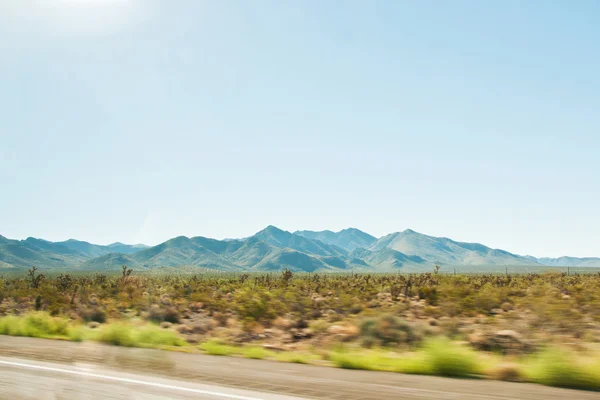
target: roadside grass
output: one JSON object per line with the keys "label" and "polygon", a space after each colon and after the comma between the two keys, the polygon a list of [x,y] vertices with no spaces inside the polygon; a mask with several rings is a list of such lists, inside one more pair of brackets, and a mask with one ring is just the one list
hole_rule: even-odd
{"label": "roadside grass", "polygon": [[275,352],[266,349],[262,347],[256,346],[251,346],[253,347],[248,347],[243,350],[242,354],[244,358],[255,359],[261,359],[273,358],[276,356]]}
{"label": "roadside grass", "polygon": [[322,358],[315,354],[296,351],[283,351],[285,352],[276,353],[273,359],[277,361],[301,364],[310,364],[321,359]]}
{"label": "roadside grass", "polygon": [[69,326],[69,321],[64,318],[55,318],[43,312],[33,312],[22,316],[8,316],[0,318],[0,335],[48,338],[78,339],[78,332]]}
{"label": "roadside grass", "polygon": [[79,342],[85,340],[90,340],[118,346],[150,348],[158,348],[172,346],[183,346],[187,343],[173,331],[162,329],[150,324],[139,326],[124,323],[106,324],[93,331],[82,325],[72,323],[65,318],[53,317],[43,312],[33,312],[22,316],[8,316],[0,318],[0,335],[19,336],[52,339],[61,339]]}
{"label": "roadside grass", "polygon": [[214,340],[210,340],[201,344],[199,347],[202,351],[209,355],[224,356],[231,356],[235,355],[240,354],[241,350],[240,348],[229,345],[224,344],[219,341]]}
{"label": "roadside grass", "polygon": [[590,357],[582,358],[580,355],[564,349],[547,349],[525,361],[523,371],[526,380],[544,385],[576,389],[593,390],[600,391],[600,357]]}
{"label": "roadside grass", "polygon": [[412,353],[395,353],[383,350],[370,350],[348,351],[339,349],[331,354],[329,359],[338,367],[349,369],[359,369],[396,372],[411,374],[432,375],[455,377],[477,377],[483,370],[482,364],[476,352],[465,347],[445,339],[433,339],[426,342],[422,348]]}
{"label": "roadside grass", "polygon": [[486,377],[496,379],[526,381],[550,386],[600,391],[600,357],[597,352],[580,353],[560,348],[547,348],[538,353],[507,363],[501,356],[489,353],[478,352],[456,342],[443,338],[429,339],[422,346],[411,352],[397,352],[382,348],[371,349],[338,347],[322,356],[312,352],[290,351],[275,352],[259,346],[241,347],[228,345],[216,340],[209,340],[196,347],[190,346],[173,330],[160,328],[152,324],[118,323],[104,324],[95,329],[71,322],[65,318],[51,316],[43,312],[33,312],[20,316],[10,316],[0,317],[0,335],[20,336],[77,341],[89,340],[117,346],[149,348],[190,350],[199,349],[209,355],[245,357],[251,359],[267,359],[285,362],[308,364],[325,359],[335,366],[348,369],[356,369],[466,378]]}
{"label": "roadside grass", "polygon": [[119,346],[149,348],[160,348],[172,346],[177,347],[185,346],[186,342],[182,339],[174,332],[170,330],[162,329],[153,325],[134,326],[129,324],[117,323],[119,324],[109,324],[99,329],[97,334],[96,332],[89,338],[103,343]]}

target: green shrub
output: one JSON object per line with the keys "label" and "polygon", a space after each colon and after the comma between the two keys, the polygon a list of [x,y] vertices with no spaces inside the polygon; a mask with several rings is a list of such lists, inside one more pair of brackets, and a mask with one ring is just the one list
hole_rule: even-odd
{"label": "green shrub", "polygon": [[319,334],[327,332],[327,330],[330,326],[330,324],[326,321],[322,319],[317,319],[319,320],[314,320],[309,322],[309,327],[312,332],[316,334]]}
{"label": "green shrub", "polygon": [[428,365],[423,359],[422,354],[392,354],[378,350],[365,350],[358,352],[348,352],[341,350],[331,353],[329,358],[335,365],[341,368],[350,369],[373,370],[395,372],[418,374],[430,374],[430,370]]}
{"label": "green shrub", "polygon": [[101,330],[99,335],[97,339],[101,342],[118,346],[134,347],[135,343],[132,327],[124,324],[111,324],[106,326]]}
{"label": "green shrub", "polygon": [[174,331],[166,329],[161,329],[155,326],[151,325],[142,327],[135,331],[134,336],[136,347],[147,347],[170,346],[184,346],[186,342],[175,333]]}
{"label": "green shrub", "polygon": [[44,312],[33,312],[23,316],[9,316],[0,318],[0,334],[6,335],[44,338],[61,337],[68,337],[69,333],[68,325],[68,321],[63,318],[52,317],[48,314]]}
{"label": "green shrub", "polygon": [[277,353],[274,357],[277,361],[294,363],[301,364],[309,364],[313,360],[319,359],[319,357],[315,355],[306,353],[302,353],[293,351],[288,352],[287,350],[283,352]]}
{"label": "green shrub", "polygon": [[434,375],[454,377],[471,377],[481,372],[481,369],[479,365],[476,352],[468,348],[459,345],[446,339],[435,339],[427,342],[423,349],[425,362],[429,373]]}
{"label": "green shrub", "polygon": [[176,333],[170,330],[162,329],[152,325],[148,326],[136,327],[126,324],[112,324],[106,326],[101,330],[97,340],[106,343],[119,346],[134,347],[146,347],[151,348],[165,346],[182,346],[186,343]]}
{"label": "green shrub", "polygon": [[596,361],[595,365],[591,364],[587,365],[579,359],[578,355],[565,350],[553,349],[547,349],[530,361],[525,370],[525,373],[528,380],[545,385],[577,389],[596,390],[600,390],[600,363]]}
{"label": "green shrub", "polygon": [[239,351],[235,347],[223,344],[217,341],[209,341],[200,345],[200,349],[210,355],[225,356],[229,356],[234,354]]}
{"label": "green shrub", "polygon": [[262,347],[255,346],[244,349],[243,354],[244,358],[257,359],[263,359],[274,356],[273,352],[263,348],[263,347]]}
{"label": "green shrub", "polygon": [[347,369],[370,370],[377,370],[382,369],[381,360],[378,356],[354,353],[338,352],[333,352],[328,359],[341,368]]}

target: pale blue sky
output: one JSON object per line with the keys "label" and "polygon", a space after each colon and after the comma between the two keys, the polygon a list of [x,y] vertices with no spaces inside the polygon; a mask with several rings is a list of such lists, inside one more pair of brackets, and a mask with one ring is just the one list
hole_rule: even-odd
{"label": "pale blue sky", "polygon": [[600,3],[596,1],[301,1],[3,0],[0,4],[0,234],[11,238],[40,237],[52,240],[75,238],[103,244],[116,241],[155,244],[177,235],[223,237],[246,237],[271,223],[287,230],[359,228],[378,236],[408,228],[434,235],[479,242],[514,252],[539,256],[600,256]]}

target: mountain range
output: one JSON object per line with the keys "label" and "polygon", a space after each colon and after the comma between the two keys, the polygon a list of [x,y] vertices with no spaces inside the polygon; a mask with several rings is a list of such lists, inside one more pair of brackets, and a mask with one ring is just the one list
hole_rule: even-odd
{"label": "mountain range", "polygon": [[377,238],[352,227],[338,232],[328,231],[304,231],[288,232],[273,226],[269,226],[249,238],[219,240],[203,237],[176,237],[156,246],[130,245],[119,243],[104,246],[72,239],[61,242],[54,242],[33,238],[22,240],[13,240],[0,236],[0,270],[20,270],[29,268],[34,265],[45,270],[102,271],[118,270],[124,265],[139,270],[147,270],[159,268],[195,267],[223,271],[273,271],[288,268],[293,271],[313,272],[318,271],[370,271],[374,272],[401,271],[417,272],[431,270],[434,264],[446,266],[505,266],[522,267],[541,266],[600,267],[600,258],[578,258],[574,257],[544,258],[517,255],[503,250],[493,249],[478,243],[468,243],[422,234],[409,229]]}

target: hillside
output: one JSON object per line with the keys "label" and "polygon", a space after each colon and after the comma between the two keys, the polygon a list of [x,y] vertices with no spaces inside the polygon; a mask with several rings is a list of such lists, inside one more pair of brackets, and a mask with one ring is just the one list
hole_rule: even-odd
{"label": "hillside", "polygon": [[146,246],[140,245],[131,246],[123,244],[104,246],[71,239],[63,242],[52,242],[31,237],[24,240],[13,240],[0,236],[0,262],[4,264],[4,268],[27,269],[34,265],[41,268],[60,269],[75,269],[86,265],[103,264],[100,259],[97,263],[89,261],[95,258],[105,256],[118,250],[122,253],[127,254],[133,253]]}
{"label": "hillside", "polygon": [[294,232],[294,234],[299,235],[312,240],[318,240],[326,244],[333,245],[351,252],[359,248],[370,248],[377,240],[377,238],[359,230],[354,228],[349,228],[337,232],[333,232],[328,230],[322,231],[309,231],[307,230]]}
{"label": "hillside", "polygon": [[541,258],[537,258],[529,256],[527,258],[534,260],[538,263],[543,265],[557,267],[600,267],[600,258],[594,257],[587,257],[583,258],[571,257],[566,256],[557,258],[549,258],[545,257]]}
{"label": "hillside", "polygon": [[118,242],[106,246],[93,244],[83,241],[72,239],[61,242],[56,242],[56,244],[61,245],[79,253],[83,254],[89,257],[98,257],[112,253],[131,254],[149,247],[141,244],[133,245],[129,245]]}
{"label": "hillside", "polygon": [[451,265],[529,265],[536,264],[535,261],[508,252],[503,250],[493,249],[477,243],[469,243],[457,242],[447,238],[439,238],[418,233],[409,229],[404,231],[387,235],[378,240],[370,249],[377,250],[388,248],[398,251],[407,255],[417,256],[430,262]]}

